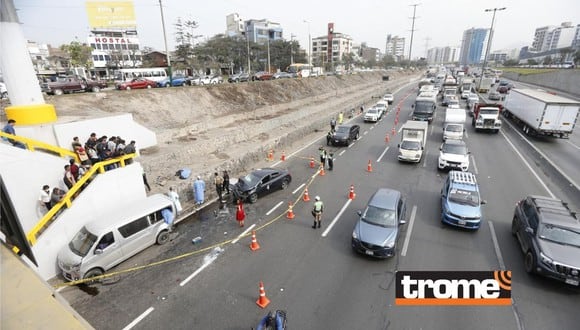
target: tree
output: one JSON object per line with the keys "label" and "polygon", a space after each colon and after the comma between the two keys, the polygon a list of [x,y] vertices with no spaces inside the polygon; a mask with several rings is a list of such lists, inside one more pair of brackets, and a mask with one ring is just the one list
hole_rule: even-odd
{"label": "tree", "polygon": [[546,65],[550,65],[554,62],[551,56],[546,56],[543,60],[543,64]]}
{"label": "tree", "polygon": [[92,48],[86,44],[82,44],[77,41],[74,41],[69,44],[61,45],[60,48],[68,57],[70,62],[71,67],[80,67],[85,68],[88,72],[93,65],[92,56]]}
{"label": "tree", "polygon": [[519,62],[518,61],[513,59],[509,59],[509,60],[504,61],[503,65],[507,67],[510,67],[517,66]]}
{"label": "tree", "polygon": [[527,64],[530,65],[537,65],[538,63],[536,60],[532,59],[527,59]]}
{"label": "tree", "polygon": [[174,25],[176,29],[175,38],[177,45],[175,53],[176,55],[176,60],[174,66],[179,69],[191,68],[195,63],[194,52],[195,40],[203,36],[194,34],[194,30],[199,26],[197,22],[192,20],[184,20],[178,16],[177,21]]}
{"label": "tree", "polygon": [[571,47],[567,47],[559,50],[560,56],[560,61],[559,63],[561,64],[566,62],[569,55],[570,54],[574,52],[574,51]]}

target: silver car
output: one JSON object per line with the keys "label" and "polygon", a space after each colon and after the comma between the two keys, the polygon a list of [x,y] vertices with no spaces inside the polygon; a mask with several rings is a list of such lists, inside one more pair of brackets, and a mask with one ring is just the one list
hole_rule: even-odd
{"label": "silver car", "polygon": [[353,250],[359,253],[378,258],[387,258],[395,255],[397,241],[400,235],[400,231],[399,226],[405,224],[406,206],[405,200],[400,192],[396,190],[385,188],[379,188],[370,199],[364,211],[358,211],[359,219],[355,225],[352,235],[351,243]]}

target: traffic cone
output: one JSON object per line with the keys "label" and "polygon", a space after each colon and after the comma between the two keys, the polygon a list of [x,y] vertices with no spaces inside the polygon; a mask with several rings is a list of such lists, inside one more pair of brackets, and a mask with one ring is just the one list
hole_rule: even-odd
{"label": "traffic cone", "polygon": [[315,166],[315,162],[313,157],[311,157],[310,162],[309,164],[310,168],[314,168]]}
{"label": "traffic cone", "polygon": [[274,154],[272,149],[271,148],[268,154],[268,159],[269,161],[273,161],[274,159]]}
{"label": "traffic cone", "polygon": [[325,170],[323,165],[322,164],[319,171],[319,175],[321,176],[325,176]]}
{"label": "traffic cone", "polygon": [[305,189],[303,197],[303,201],[306,202],[310,201],[309,193],[308,192],[308,188],[305,188]]}
{"label": "traffic cone", "polygon": [[367,168],[367,172],[372,172],[372,167],[371,160],[369,160],[368,163]]}
{"label": "traffic cone", "polygon": [[390,142],[390,137],[388,133],[387,134],[385,138],[385,142],[388,143]]}
{"label": "traffic cone", "polygon": [[289,202],[289,205],[287,215],[286,217],[289,219],[293,219],[295,218],[295,214],[293,212],[293,206],[292,202]]}
{"label": "traffic cone", "polygon": [[396,117],[394,121],[394,124],[397,125],[398,123],[398,117]]}
{"label": "traffic cone", "polygon": [[396,129],[394,128],[392,128],[391,133],[391,135],[394,135],[392,136],[396,135]]}
{"label": "traffic cone", "polygon": [[351,200],[354,200],[356,196],[356,195],[354,191],[354,186],[352,185],[351,184],[348,198]]}
{"label": "traffic cone", "polygon": [[287,160],[286,159],[285,153],[283,150],[282,152],[280,160],[283,161]]}
{"label": "traffic cone", "polygon": [[260,249],[260,246],[257,241],[255,231],[252,231],[252,236],[250,248],[252,251],[256,251],[256,250]]}
{"label": "traffic cone", "polygon": [[260,281],[259,286],[259,299],[256,301],[257,305],[263,308],[267,307],[270,303],[270,301],[266,296],[266,295],[263,283],[264,282]]}

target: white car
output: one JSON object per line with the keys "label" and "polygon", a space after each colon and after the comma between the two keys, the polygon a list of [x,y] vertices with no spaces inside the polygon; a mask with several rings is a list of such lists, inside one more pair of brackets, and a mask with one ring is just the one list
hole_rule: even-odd
{"label": "white car", "polygon": [[375,108],[369,108],[364,115],[364,121],[367,122],[376,122],[379,120],[380,116],[379,110]]}
{"label": "white car", "polygon": [[467,90],[463,91],[461,95],[461,99],[466,99],[470,96],[471,92]]}
{"label": "white car", "polygon": [[394,101],[394,97],[392,93],[388,93],[384,95],[383,100],[383,101],[387,101],[389,105],[393,103]]}
{"label": "white car", "polygon": [[464,171],[468,171],[469,167],[469,154],[470,154],[464,141],[460,140],[447,140],[440,146],[440,152],[438,160],[438,169],[441,170],[448,169]]}

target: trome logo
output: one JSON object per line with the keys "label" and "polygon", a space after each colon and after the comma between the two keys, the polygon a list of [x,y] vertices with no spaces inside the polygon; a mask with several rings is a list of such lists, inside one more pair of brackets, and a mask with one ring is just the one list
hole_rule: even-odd
{"label": "trome logo", "polygon": [[396,305],[511,305],[511,271],[397,271],[396,276]]}

